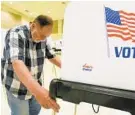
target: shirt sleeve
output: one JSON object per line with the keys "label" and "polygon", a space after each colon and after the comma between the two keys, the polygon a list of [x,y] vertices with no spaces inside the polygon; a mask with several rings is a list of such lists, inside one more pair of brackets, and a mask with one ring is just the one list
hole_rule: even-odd
{"label": "shirt sleeve", "polygon": [[24,61],[24,41],[20,35],[16,32],[14,31],[10,31],[8,36],[7,37],[5,51],[5,55],[6,59],[10,60],[10,62],[13,62],[15,60],[20,60]]}
{"label": "shirt sleeve", "polygon": [[51,59],[55,57],[56,56],[53,48],[54,46],[54,44],[51,38],[49,38],[51,37],[47,38],[46,45],[46,58]]}

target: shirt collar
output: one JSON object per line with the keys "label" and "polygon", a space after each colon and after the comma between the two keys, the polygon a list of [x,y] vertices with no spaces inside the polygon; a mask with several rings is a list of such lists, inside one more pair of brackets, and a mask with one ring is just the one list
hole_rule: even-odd
{"label": "shirt collar", "polygon": [[[35,43],[37,43],[32,40],[31,30],[30,32],[30,27],[27,23],[26,27],[29,33],[28,38],[29,42],[30,41]],[[45,38],[47,39],[40,41],[42,42],[46,42],[49,37]],[[39,41],[39,43],[40,43],[40,42]]]}
{"label": "shirt collar", "polygon": [[32,37],[30,29],[30,27],[27,23],[26,27],[28,32],[28,40],[31,41],[32,41]]}

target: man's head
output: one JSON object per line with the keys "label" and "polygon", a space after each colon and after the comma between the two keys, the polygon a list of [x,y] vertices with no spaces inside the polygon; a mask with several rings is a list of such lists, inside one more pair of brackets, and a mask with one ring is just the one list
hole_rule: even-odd
{"label": "man's head", "polygon": [[35,18],[33,22],[30,22],[30,27],[32,38],[33,41],[38,42],[39,42],[46,39],[46,37],[50,36],[50,35],[52,32],[53,22],[52,18],[49,17],[44,15],[39,15],[39,16]]}

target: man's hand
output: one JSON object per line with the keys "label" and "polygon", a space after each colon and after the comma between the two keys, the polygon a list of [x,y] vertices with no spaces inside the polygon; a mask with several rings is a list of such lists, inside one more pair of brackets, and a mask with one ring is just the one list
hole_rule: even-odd
{"label": "man's hand", "polygon": [[41,91],[38,95],[37,93],[37,97],[36,95],[35,97],[41,106],[42,106],[47,109],[51,109],[50,108],[54,110],[55,112],[59,112],[60,107],[56,102],[55,100],[54,102],[54,100],[50,98],[49,93],[47,90],[42,87],[42,93]]}

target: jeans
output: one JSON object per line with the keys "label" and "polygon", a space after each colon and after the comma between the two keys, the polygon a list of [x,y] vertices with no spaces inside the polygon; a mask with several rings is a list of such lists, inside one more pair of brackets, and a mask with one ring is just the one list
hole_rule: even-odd
{"label": "jeans", "polygon": [[41,106],[40,105],[36,100],[34,96],[32,96],[32,98],[28,100],[21,100],[13,96],[11,92],[7,91],[7,98],[9,106],[11,110],[11,115],[38,115],[41,109]]}

